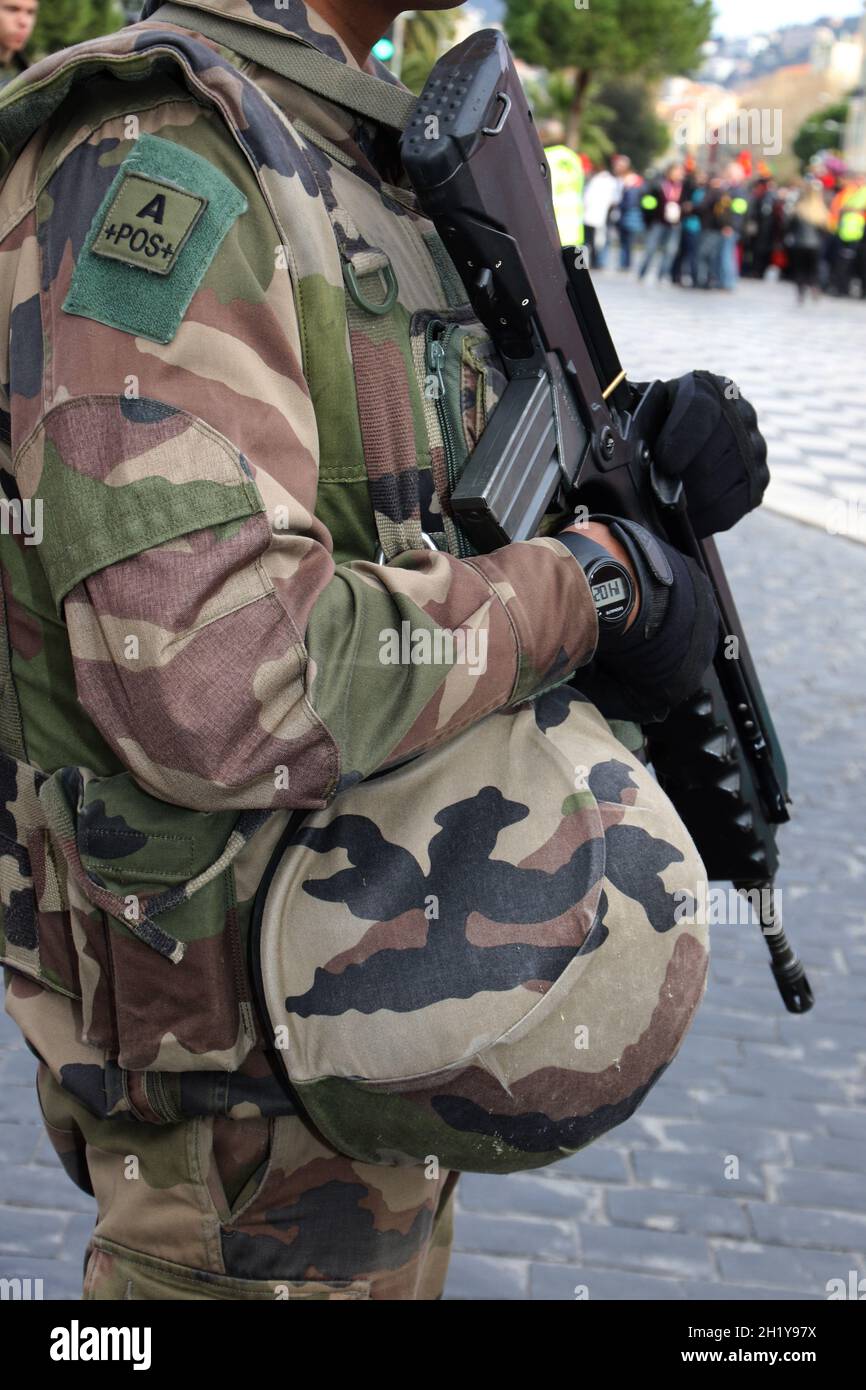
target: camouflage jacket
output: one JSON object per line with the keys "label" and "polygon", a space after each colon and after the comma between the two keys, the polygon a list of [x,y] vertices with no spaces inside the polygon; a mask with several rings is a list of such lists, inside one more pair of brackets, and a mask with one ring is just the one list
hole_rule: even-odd
{"label": "camouflage jacket", "polygon": [[[396,135],[182,30],[145,23],[54,56],[31,69],[13,103],[0,103],[0,138],[6,151],[0,228],[3,478],[8,510],[31,532],[0,536],[10,653],[3,720],[5,964],[38,987],[13,984],[10,1010],[57,1076],[95,1111],[160,1122],[248,1100],[264,1075],[246,962],[251,906],[270,855],[293,810],[321,811],[386,770],[444,753],[485,727],[483,779],[503,790],[518,773],[541,845],[561,837],[537,809],[552,803],[563,825],[596,801],[582,779],[609,735],[591,707],[549,784],[538,757],[547,733],[527,703],[593,658],[598,624],[583,571],[557,539],[544,538],[475,556],[449,515],[450,487],[499,398],[497,365],[438,236],[417,211],[398,161]],[[337,36],[300,0],[203,0],[199,7],[289,34],[348,65],[355,62]],[[599,861],[571,899],[599,903]]]}

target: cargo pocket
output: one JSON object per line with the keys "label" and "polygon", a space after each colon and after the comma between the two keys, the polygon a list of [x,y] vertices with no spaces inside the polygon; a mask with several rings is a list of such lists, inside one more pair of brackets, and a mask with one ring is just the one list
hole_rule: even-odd
{"label": "cargo pocket", "polygon": [[235,1070],[248,1055],[256,1039],[234,891],[232,846],[243,842],[238,812],[196,815],[148,796],[129,774],[89,779],[74,774],[66,780],[64,806],[74,831],[73,845],[58,837],[70,861],[69,888],[73,939],[79,965],[83,1019],[83,1040],[101,1048],[124,1070],[166,1072]]}
{"label": "cargo pocket", "polygon": [[77,1186],[90,1196],[95,1196],[87,1161],[87,1147],[85,1138],[65,1102],[64,1093],[55,1080],[46,1064],[39,1062],[36,1075],[36,1092],[43,1123],[47,1135],[66,1173]]}
{"label": "cargo pocket", "polygon": [[78,961],[72,938],[64,862],[54,854],[37,796],[41,776],[33,767],[0,753],[0,783],[3,789],[0,810],[0,962],[68,997],[80,997]]}
{"label": "cargo pocket", "polygon": [[182,1265],[131,1250],[101,1238],[94,1238],[86,1272],[83,1298],[90,1301],[125,1300],[165,1300],[178,1301],[201,1300],[260,1301],[312,1300],[317,1301],[358,1301],[370,1299],[370,1280],[325,1280],[242,1279]]}
{"label": "cargo pocket", "polygon": [[451,497],[476,446],[508,384],[491,338],[469,308],[446,314],[424,312],[414,315],[411,328],[414,363],[422,383],[425,419],[428,434],[433,482],[442,516],[442,533],[431,532],[431,538],[442,548],[464,559],[477,553],[451,510]]}
{"label": "cargo pocket", "polygon": [[39,937],[36,918],[36,906],[33,875],[30,855],[25,847],[5,834],[0,833],[0,902],[3,934],[2,953],[4,962],[18,966],[30,974],[39,974]]}

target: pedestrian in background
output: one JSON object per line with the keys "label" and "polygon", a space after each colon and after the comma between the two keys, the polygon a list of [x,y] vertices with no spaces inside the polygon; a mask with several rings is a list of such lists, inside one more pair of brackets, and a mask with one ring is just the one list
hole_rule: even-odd
{"label": "pedestrian in background", "polygon": [[765,172],[756,181],[752,186],[744,229],[742,275],[762,280],[772,261],[777,228],[775,213],[778,192],[775,181]]}
{"label": "pedestrian in background", "polygon": [[551,174],[553,200],[561,241],[564,246],[579,246],[584,244],[584,190],[585,176],[583,163],[578,153],[565,144],[565,128],[561,121],[551,119],[540,123],[539,132]]}
{"label": "pedestrian in background", "polygon": [[852,280],[856,276],[860,283],[860,298],[866,298],[866,212],[866,174],[854,173],[844,188],[839,199],[834,284],[836,293],[844,297],[850,294]]}
{"label": "pedestrian in background", "polygon": [[682,285],[682,273],[684,269],[688,272],[692,288],[698,285],[698,256],[702,226],[700,212],[706,197],[708,177],[703,171],[696,170],[688,176],[684,187],[682,235],[679,251],[672,270],[672,279],[675,284]]}
{"label": "pedestrian in background", "polygon": [[797,290],[798,301],[804,304],[809,288],[814,298],[821,297],[820,274],[821,255],[829,220],[829,216],[821,185],[815,181],[802,182],[798,196],[789,212],[785,241],[789,250],[793,277]]}
{"label": "pedestrian in background", "polygon": [[641,207],[648,229],[644,255],[638,278],[643,281],[655,257],[659,256],[659,281],[669,277],[679,246],[681,233],[682,205],[685,170],[682,164],[676,163],[669,166],[663,179],[648,188],[641,200]]}
{"label": "pedestrian in background", "polygon": [[718,288],[721,282],[721,249],[722,237],[720,205],[724,192],[723,180],[717,175],[713,175],[708,182],[704,199],[700,208],[701,230],[699,238],[697,281],[698,286],[703,289]]}
{"label": "pedestrian in background", "polygon": [[600,269],[605,267],[607,260],[609,219],[612,211],[619,203],[621,196],[621,185],[614,172],[605,167],[593,174],[586,185],[584,199],[584,219],[586,244],[590,250],[591,268]]}
{"label": "pedestrian in background", "polygon": [[627,168],[622,177],[622,190],[619,204],[614,213],[617,225],[620,253],[620,271],[630,271],[632,264],[632,255],[635,239],[643,233],[645,224],[641,208],[641,199],[644,182],[643,178],[631,168],[630,159]]}
{"label": "pedestrian in background", "polygon": [[25,71],[29,64],[25,55],[26,46],[31,38],[38,14],[38,0],[0,0],[0,90]]}

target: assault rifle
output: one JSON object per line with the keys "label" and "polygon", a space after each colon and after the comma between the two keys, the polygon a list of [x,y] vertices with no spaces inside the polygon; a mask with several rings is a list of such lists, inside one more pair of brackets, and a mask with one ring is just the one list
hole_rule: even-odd
{"label": "assault rifle", "polygon": [[547,514],[580,506],[638,521],[700,563],[714,587],[724,634],[701,689],[663,722],[646,728],[648,755],[660,782],[690,831],[712,880],[730,881],[741,892],[760,892],[760,920],[780,993],[789,1012],[804,1013],[813,1006],[813,991],[771,905],[778,862],[776,827],[790,819],[785,761],[715,543],[694,536],[681,481],[665,477],[653,462],[653,445],[667,412],[663,383],[654,381],[641,396],[628,385],[580,249],[560,247],[548,167],[508,45],[499,32],[485,29],[451,51],[435,66],[402,139],[403,161],[425,214],[432,220],[460,272],[478,317],[491,333],[510,382],[451,498],[455,518],[479,553],[536,536]]}

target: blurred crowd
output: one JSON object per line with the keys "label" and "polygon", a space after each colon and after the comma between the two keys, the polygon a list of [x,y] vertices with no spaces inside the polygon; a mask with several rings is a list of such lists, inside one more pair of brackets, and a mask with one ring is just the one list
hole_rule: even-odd
{"label": "blurred crowd", "polygon": [[593,270],[617,266],[621,272],[634,271],[641,282],[650,276],[689,288],[734,292],[740,277],[790,279],[800,299],[825,294],[866,298],[866,175],[849,170],[835,157],[814,161],[803,180],[779,184],[765,164],[754,168],[749,151],[719,167],[699,168],[693,156],[644,175],[635,170],[627,156],[615,155],[607,167],[595,168],[564,144],[564,131],[558,122],[546,122],[540,127],[552,173],[553,191],[563,244],[586,245]]}
{"label": "blurred crowd", "polygon": [[[691,288],[732,292],[741,276],[790,278],[800,299],[825,294],[866,298],[866,175],[847,170],[841,160],[832,156],[815,159],[802,181],[780,185],[765,164],[754,169],[748,151],[717,169],[718,147],[711,149],[707,168],[700,168],[693,157],[641,174],[626,155],[614,155],[608,166],[597,168],[566,144],[564,128],[559,121],[546,121],[539,126],[552,174],[554,197],[563,245],[586,245],[593,269],[605,269],[614,260],[623,273],[635,269],[639,281],[653,277]],[[39,11],[39,0],[0,0],[0,89],[26,69],[28,47]]]}

